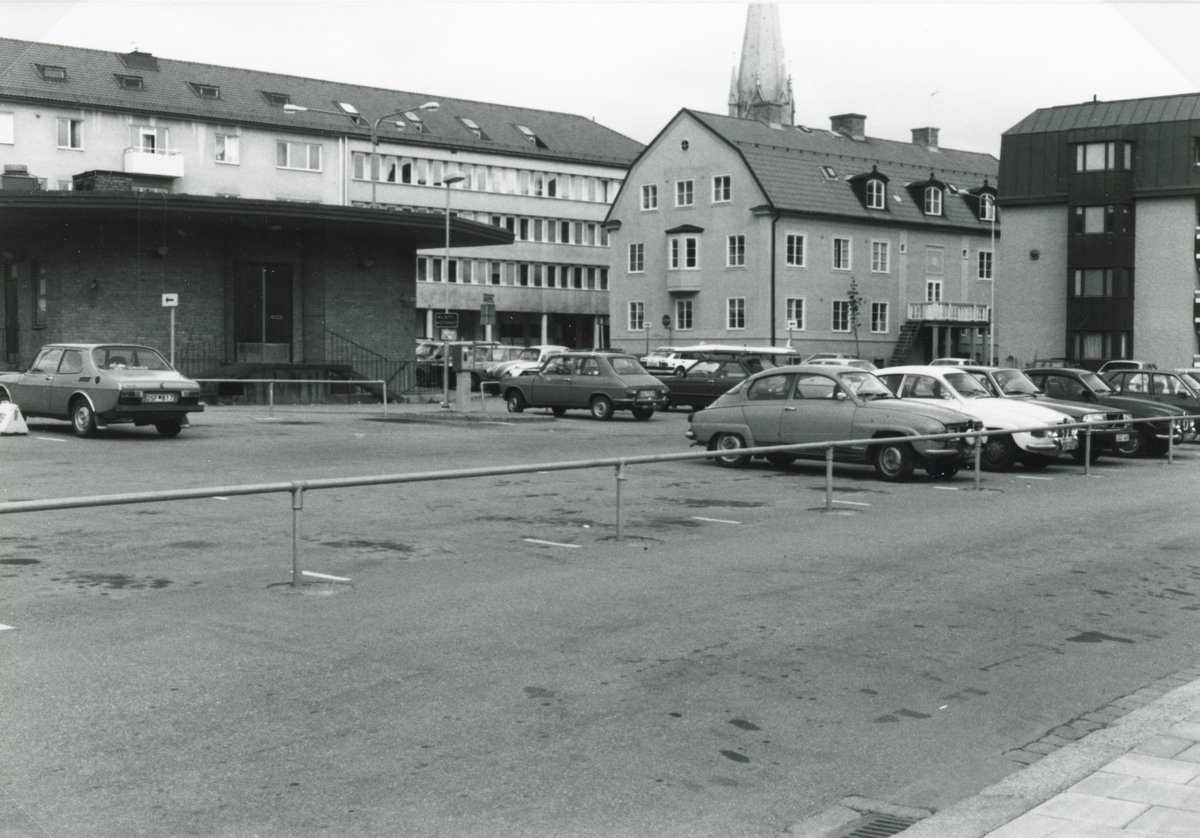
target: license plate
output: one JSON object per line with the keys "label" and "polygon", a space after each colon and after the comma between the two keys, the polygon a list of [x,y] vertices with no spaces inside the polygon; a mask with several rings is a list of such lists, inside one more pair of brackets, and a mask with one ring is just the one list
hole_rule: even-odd
{"label": "license plate", "polygon": [[145,393],[143,399],[144,402],[175,402],[178,394],[172,393]]}
{"label": "license plate", "polygon": [[1128,442],[1131,436],[1127,433],[1117,433],[1116,436],[1116,442],[1121,443]]}
{"label": "license plate", "polygon": [[1063,440],[1063,451],[1074,451],[1078,446],[1078,440],[1073,437],[1068,437]]}

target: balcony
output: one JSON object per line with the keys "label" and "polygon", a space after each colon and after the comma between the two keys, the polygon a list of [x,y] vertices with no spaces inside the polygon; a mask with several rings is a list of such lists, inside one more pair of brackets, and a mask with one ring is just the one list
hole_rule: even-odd
{"label": "balcony", "polygon": [[990,322],[989,305],[979,304],[944,302],[923,302],[921,303],[908,303],[907,320],[912,321],[945,324],[971,324],[982,325]]}
{"label": "balcony", "polygon": [[668,293],[687,292],[697,292],[701,290],[701,272],[696,270],[673,270],[667,272],[666,280]]}
{"label": "balcony", "polygon": [[184,174],[184,158],[181,152],[162,150],[154,150],[135,147],[125,149],[125,158],[124,169],[125,173],[170,178],[182,178]]}

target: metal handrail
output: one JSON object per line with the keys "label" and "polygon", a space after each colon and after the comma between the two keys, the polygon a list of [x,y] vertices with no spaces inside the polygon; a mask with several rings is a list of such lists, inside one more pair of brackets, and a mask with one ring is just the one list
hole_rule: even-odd
{"label": "metal handrail", "polygon": [[382,384],[382,402],[384,415],[388,415],[387,381],[382,379],[255,379],[233,378],[196,378],[190,380],[200,383],[237,383],[268,384],[269,408],[269,417],[274,415],[274,383],[293,384]]}
{"label": "metal handrail", "polygon": [[[646,455],[534,464],[340,478],[325,478],[306,480],[54,499],[0,502],[0,515],[7,514],[257,494],[288,493],[292,498],[292,586],[299,586],[303,582],[300,564],[300,517],[304,491],[408,483],[609,467],[616,468],[616,540],[623,540],[622,484],[626,481],[625,467],[631,465],[729,457],[734,451],[740,456],[825,449],[826,475],[825,511],[832,511],[832,479],[835,447],[884,445],[900,440],[908,442],[966,438],[974,440],[975,488],[980,491],[980,463],[982,443],[990,433],[986,428],[952,433],[898,436],[866,439],[862,438],[709,451]],[[1090,455],[1091,430],[1098,426],[1124,424],[1129,420],[1120,419],[1088,423],[1083,422],[1000,429],[1002,434],[1071,428],[1087,428],[1087,454]],[[1173,463],[1173,433],[1169,438],[1169,454]],[[1089,473],[1090,456],[1084,456],[1085,474]],[[1172,419],[1199,419],[1200,415],[1184,415]]]}

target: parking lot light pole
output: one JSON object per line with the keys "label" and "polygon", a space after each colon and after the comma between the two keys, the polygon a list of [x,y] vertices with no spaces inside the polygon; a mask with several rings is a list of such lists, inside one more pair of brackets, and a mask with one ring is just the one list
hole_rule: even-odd
{"label": "parking lot light pole", "polygon": [[[445,220],[445,245],[444,264],[446,289],[445,294],[445,312],[450,312],[449,301],[450,245],[450,187],[454,184],[465,180],[465,175],[449,175],[443,179],[443,185],[446,191]],[[448,383],[449,361],[449,340],[443,340],[443,394],[441,408],[446,409],[450,408]]]}

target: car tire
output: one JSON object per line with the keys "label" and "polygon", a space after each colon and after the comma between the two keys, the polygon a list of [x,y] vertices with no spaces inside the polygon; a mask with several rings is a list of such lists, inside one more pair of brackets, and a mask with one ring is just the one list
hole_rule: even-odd
{"label": "car tire", "polygon": [[933,479],[948,479],[953,477],[959,472],[960,468],[959,464],[927,459],[924,464],[923,468],[928,476]]}
{"label": "car tire", "polygon": [[1139,430],[1132,430],[1130,433],[1130,438],[1127,442],[1115,444],[1114,451],[1117,456],[1125,458],[1134,458],[1143,456],[1146,452],[1146,438]]}
{"label": "car tire", "polygon": [[612,418],[614,411],[614,407],[612,401],[606,396],[600,395],[593,398],[590,407],[592,416],[597,420],[606,421]]}
{"label": "car tire", "polygon": [[990,434],[981,453],[981,469],[989,471],[1004,472],[1012,468],[1018,456],[1019,450],[1009,434]]}
{"label": "car tire", "polygon": [[178,420],[163,421],[154,424],[159,434],[169,438],[178,436],[182,429],[182,422]]}
{"label": "car tire", "polygon": [[875,454],[874,465],[878,476],[887,481],[896,482],[906,480],[911,476],[915,465],[915,457],[910,443],[899,440],[887,442],[879,446]]}
{"label": "car tire", "polygon": [[684,367],[681,366],[674,369],[673,373],[675,376],[682,377],[686,371]]}
{"label": "car tire", "polygon": [[787,453],[776,453],[764,455],[767,462],[775,467],[780,468],[790,465],[796,461],[798,455]]}
{"label": "car tire", "polygon": [[[708,450],[713,451],[727,451],[731,452],[740,450],[746,447],[744,440],[739,434],[722,433],[715,436],[709,443]],[[726,468],[744,468],[750,461],[752,456],[748,455],[727,454],[713,458],[717,465]]]}
{"label": "car tire", "polygon": [[513,413],[522,413],[528,405],[522,393],[518,390],[513,389],[506,396],[506,404],[508,412]]}
{"label": "car tire", "polygon": [[650,406],[634,406],[631,410],[633,417],[637,420],[644,421],[649,419],[654,415],[655,409],[651,404]]}
{"label": "car tire", "polygon": [[83,439],[94,436],[97,427],[94,412],[90,403],[84,398],[78,398],[71,406],[72,427],[75,434]]}
{"label": "car tire", "polygon": [[567,408],[562,406],[553,406],[551,410],[554,416],[560,418],[564,416],[566,412]]}
{"label": "car tire", "polygon": [[3,388],[0,388],[0,404],[10,402],[11,400],[10,396],[7,390]]}

